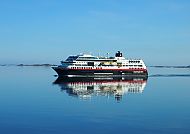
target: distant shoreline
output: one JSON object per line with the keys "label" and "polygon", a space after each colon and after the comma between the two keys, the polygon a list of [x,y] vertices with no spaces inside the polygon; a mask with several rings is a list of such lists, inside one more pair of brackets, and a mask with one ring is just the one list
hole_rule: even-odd
{"label": "distant shoreline", "polygon": [[16,66],[56,66],[58,65],[52,64],[19,64]]}
{"label": "distant shoreline", "polygon": [[161,65],[157,65],[155,66],[147,66],[149,67],[162,68],[190,68],[190,64],[189,66],[165,66]]}
{"label": "distant shoreline", "polygon": [[26,66],[36,66],[34,67],[43,66],[47,67],[54,66],[58,66],[54,64],[0,64],[0,66],[21,66],[19,67]]}

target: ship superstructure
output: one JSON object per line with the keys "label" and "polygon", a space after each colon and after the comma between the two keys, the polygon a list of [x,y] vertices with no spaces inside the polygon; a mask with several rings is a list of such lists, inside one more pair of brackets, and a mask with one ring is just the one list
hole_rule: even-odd
{"label": "ship superstructure", "polygon": [[118,51],[115,55],[115,57],[102,57],[94,56],[90,54],[82,54],[78,55],[70,56],[64,61],[61,61],[61,65],[57,66],[52,68],[57,72],[59,76],[93,76],[109,76],[128,75],[143,75],[147,76],[147,69],[142,59],[125,59],[120,51]]}

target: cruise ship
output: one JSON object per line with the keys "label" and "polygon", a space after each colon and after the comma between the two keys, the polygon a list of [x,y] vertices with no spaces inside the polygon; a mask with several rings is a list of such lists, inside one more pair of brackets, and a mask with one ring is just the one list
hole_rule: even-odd
{"label": "cruise ship", "polygon": [[61,65],[52,68],[57,72],[58,76],[81,77],[99,77],[104,76],[102,77],[130,76],[143,76],[147,77],[148,75],[147,68],[145,64],[142,59],[126,59],[120,51],[118,51],[115,55],[115,57],[108,57],[94,56],[90,54],[83,54],[71,56],[68,57],[65,61],[61,61]]}

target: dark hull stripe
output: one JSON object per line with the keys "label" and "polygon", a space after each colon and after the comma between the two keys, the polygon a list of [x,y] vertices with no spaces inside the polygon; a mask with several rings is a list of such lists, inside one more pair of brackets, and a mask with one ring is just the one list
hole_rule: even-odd
{"label": "dark hull stripe", "polygon": [[112,75],[148,75],[147,70],[145,69],[139,69],[141,70],[137,69],[93,69],[95,70],[88,69],[90,70],[84,69],[79,70],[75,69],[65,69],[58,67],[53,67],[53,68],[57,73],[59,76],[74,75],[97,75],[95,76],[103,75],[107,75],[105,76]]}

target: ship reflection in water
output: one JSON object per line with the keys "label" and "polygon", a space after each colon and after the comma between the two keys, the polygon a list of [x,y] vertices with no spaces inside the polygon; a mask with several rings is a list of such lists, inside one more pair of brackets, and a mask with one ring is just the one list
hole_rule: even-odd
{"label": "ship reflection in water", "polygon": [[88,99],[94,96],[104,96],[109,97],[113,95],[117,102],[121,100],[123,95],[126,94],[131,93],[135,93],[140,94],[138,93],[143,93],[147,81],[147,77],[126,77],[128,78],[121,77],[117,77],[115,78],[111,77],[107,78],[87,77],[58,77],[56,81],[52,84],[57,84],[61,87],[61,91],[66,91],[67,94],[71,96],[78,97],[82,99]]}

